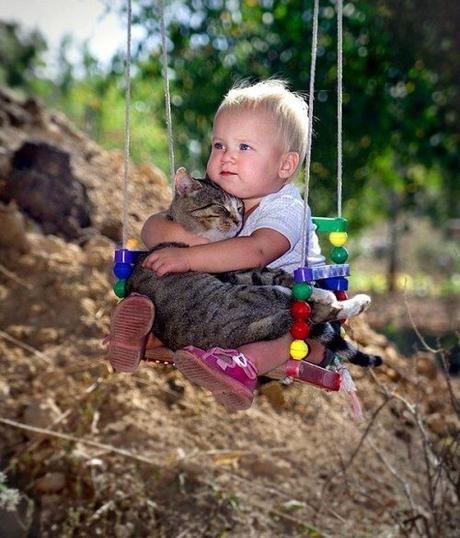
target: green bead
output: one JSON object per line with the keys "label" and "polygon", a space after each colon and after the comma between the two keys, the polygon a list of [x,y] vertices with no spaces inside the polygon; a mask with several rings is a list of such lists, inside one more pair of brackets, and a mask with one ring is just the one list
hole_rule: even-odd
{"label": "green bead", "polygon": [[299,282],[301,283],[297,283],[293,284],[292,289],[292,294],[294,298],[301,301],[305,301],[309,299],[312,293],[312,289],[311,285],[305,282]]}
{"label": "green bead", "polygon": [[333,262],[340,264],[345,262],[348,258],[348,252],[346,248],[344,247],[335,247],[331,249],[330,256]]}
{"label": "green bead", "polygon": [[126,295],[126,279],[119,279],[113,286],[113,290],[116,296],[120,298],[124,298]]}
{"label": "green bead", "polygon": [[348,223],[346,219],[339,217],[334,218],[316,217],[312,217],[313,222],[317,227],[317,232],[324,232],[328,233],[333,232],[346,232],[348,227]]}

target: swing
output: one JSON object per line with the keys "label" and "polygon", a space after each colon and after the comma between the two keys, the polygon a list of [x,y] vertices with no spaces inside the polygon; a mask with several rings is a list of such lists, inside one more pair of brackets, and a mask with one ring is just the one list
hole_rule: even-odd
{"label": "swing", "polygon": [[[312,129],[309,130],[305,163],[304,198],[305,215],[302,232],[302,265],[294,271],[294,284],[292,288],[292,295],[295,300],[291,308],[293,321],[290,332],[293,338],[290,348],[290,357],[282,373],[273,371],[265,375],[281,378],[287,383],[295,380],[312,384],[335,392],[345,385],[345,390],[353,391],[346,379],[348,372],[341,364],[335,371],[308,363],[308,372],[303,372],[304,360],[309,355],[309,348],[305,341],[309,334],[311,309],[307,301],[311,295],[313,285],[333,292],[338,300],[347,299],[348,279],[350,268],[346,262],[348,258],[348,251],[344,246],[347,240],[347,221],[341,216],[342,206],[342,53],[343,4],[342,0],[337,0],[337,49],[338,63],[337,67],[338,113],[337,218],[311,217],[319,233],[328,233],[332,248],[330,254],[332,264],[313,267],[308,267],[306,250],[309,243],[307,220],[307,215],[312,139]],[[122,300],[125,296],[126,280],[131,274],[137,259],[144,251],[129,249],[130,243],[127,239],[128,201],[128,172],[130,135],[129,128],[131,43],[131,0],[127,0],[127,43],[124,164],[123,185],[123,246],[115,251],[113,272],[118,279],[113,288],[116,295]],[[159,5],[165,101],[170,171],[172,178],[175,172],[167,55],[164,10],[164,1],[160,0]],[[309,125],[312,126],[313,116],[314,91],[317,45],[319,0],[314,0],[312,51],[309,96]],[[172,364],[169,359],[153,361]]]}

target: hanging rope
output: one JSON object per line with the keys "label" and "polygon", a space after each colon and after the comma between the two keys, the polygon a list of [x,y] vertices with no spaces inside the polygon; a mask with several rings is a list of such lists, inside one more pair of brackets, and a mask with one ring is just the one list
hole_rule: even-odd
{"label": "hanging rope", "polygon": [[308,114],[308,128],[307,147],[305,160],[304,183],[304,207],[305,213],[302,226],[302,247],[301,266],[307,266],[308,262],[307,255],[310,238],[309,228],[307,224],[310,219],[308,215],[308,207],[311,159],[313,124],[313,113],[316,64],[318,36],[318,22],[319,0],[314,0],[312,40],[312,51],[310,75]]}
{"label": "hanging rope", "polygon": [[342,138],[343,134],[342,129],[342,117],[343,95],[343,0],[337,0],[337,216],[342,217],[342,159],[343,155],[342,142]]}
{"label": "hanging rope", "polygon": [[124,161],[123,184],[123,205],[122,228],[122,248],[125,248],[128,238],[128,210],[129,204],[128,181],[130,146],[130,111],[131,89],[131,33],[132,9],[131,0],[127,0],[127,50],[126,57],[125,80],[126,87],[125,90],[125,111],[124,146]]}
{"label": "hanging rope", "polygon": [[169,163],[170,169],[170,179],[173,180],[175,172],[174,141],[173,136],[171,112],[171,106],[170,93],[168,69],[167,43],[166,36],[165,17],[164,0],[159,0],[160,24],[160,28],[162,47],[162,63],[164,76],[165,109],[167,126],[168,140]]}

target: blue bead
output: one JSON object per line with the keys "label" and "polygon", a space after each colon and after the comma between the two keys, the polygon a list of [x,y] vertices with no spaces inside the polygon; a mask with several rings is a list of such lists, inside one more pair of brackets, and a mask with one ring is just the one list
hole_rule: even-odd
{"label": "blue bead", "polygon": [[329,278],[323,279],[318,282],[319,287],[332,291],[348,291],[348,279],[341,277],[335,277],[333,278]]}
{"label": "blue bead", "polygon": [[131,274],[133,270],[133,268],[130,264],[126,263],[115,263],[113,271],[115,276],[120,279],[127,279]]}

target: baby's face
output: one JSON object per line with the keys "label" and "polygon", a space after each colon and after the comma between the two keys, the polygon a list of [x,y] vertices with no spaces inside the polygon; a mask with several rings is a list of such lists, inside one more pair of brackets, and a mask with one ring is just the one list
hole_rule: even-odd
{"label": "baby's face", "polygon": [[227,111],[218,115],[214,124],[211,154],[208,161],[207,170],[209,177],[226,191],[241,198],[245,201],[245,210],[247,211],[258,204],[261,198],[271,193],[277,192],[285,184],[286,180],[281,171],[281,165],[284,152],[275,122],[269,113],[258,111],[240,111],[236,113]]}

